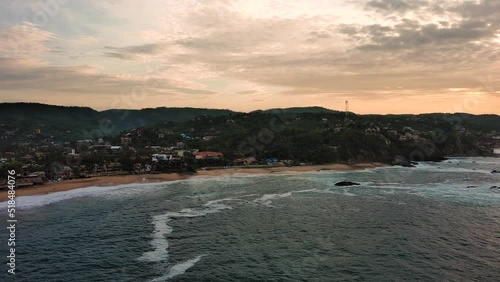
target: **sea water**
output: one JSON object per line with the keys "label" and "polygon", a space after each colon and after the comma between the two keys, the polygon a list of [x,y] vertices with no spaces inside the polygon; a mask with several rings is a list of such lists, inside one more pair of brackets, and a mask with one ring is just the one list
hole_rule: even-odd
{"label": "sea water", "polygon": [[[500,185],[500,175],[490,172],[500,168],[499,158],[458,158],[438,163],[423,163],[414,168],[390,167],[348,172],[324,171],[298,174],[227,177],[185,180],[165,183],[124,185],[104,188],[87,188],[38,196],[18,197],[17,214],[16,275],[8,275],[5,256],[0,281],[404,281],[500,281],[500,190],[490,188]],[[334,183],[345,180],[360,182],[360,186],[338,187]],[[2,202],[0,220],[6,222],[6,203]],[[6,239],[1,252],[7,254]]]}

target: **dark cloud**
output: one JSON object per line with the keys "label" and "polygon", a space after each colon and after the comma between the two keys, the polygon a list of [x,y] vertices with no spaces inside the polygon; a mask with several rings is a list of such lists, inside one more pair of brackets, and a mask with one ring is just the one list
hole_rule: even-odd
{"label": "dark cloud", "polygon": [[474,20],[463,20],[462,22],[446,27],[442,27],[434,23],[418,25],[414,24],[410,25],[403,23],[392,27],[388,26],[372,25],[364,27],[361,32],[371,39],[371,43],[364,45],[358,47],[367,50],[383,50],[406,49],[411,49],[420,48],[420,46],[429,44],[440,45],[444,44],[449,45],[464,44],[471,41],[494,38],[497,32],[496,28],[482,21]]}
{"label": "dark cloud", "polygon": [[[317,96],[332,97],[357,97],[363,99],[382,99],[407,95],[415,97],[445,93],[447,88],[475,89],[479,83],[479,76],[498,70],[499,52],[500,0],[467,1],[455,0],[379,0],[335,1],[334,8],[344,9],[346,4],[355,8],[345,12],[346,16],[329,9],[311,11],[308,6],[329,6],[323,1],[312,4],[301,2],[296,5],[303,10],[287,12],[286,6],[292,1],[272,1],[277,12],[267,9],[257,16],[252,9],[260,6],[240,7],[231,0],[213,0],[187,4],[180,2],[167,11],[163,24],[168,32],[160,30],[144,30],[136,31],[122,27],[116,31],[124,34],[153,34],[147,36],[149,44],[136,44],[141,37],[134,38],[120,46],[105,40],[95,41],[86,58],[75,62],[78,66],[63,66],[61,58],[71,56],[77,59],[80,55],[71,50],[80,48],[77,41],[62,50],[46,44],[51,34],[34,33],[28,37],[16,30],[7,30],[9,38],[28,38],[12,42],[22,42],[17,53],[38,58],[51,52],[49,60],[59,55],[51,62],[0,59],[0,90],[38,92],[32,90],[43,89],[57,93],[93,93],[93,97],[126,94],[142,84],[141,78],[119,77],[102,74],[108,71],[136,73],[141,65],[155,60],[161,65],[158,76],[163,77],[152,91],[153,95],[166,95],[181,99],[213,98],[218,94],[205,89],[218,88],[221,92],[216,100],[231,94],[241,101],[259,100],[264,95],[283,94],[276,100],[299,99],[301,95],[312,99]],[[8,40],[0,41],[0,47],[12,48]],[[84,63],[97,65],[95,69],[81,65]],[[500,89],[497,81],[489,83],[496,89]]]}
{"label": "dark cloud", "polygon": [[167,79],[152,78],[151,76],[137,77],[124,77],[99,73],[91,67],[85,65],[72,67],[59,67],[46,65],[36,60],[17,58],[4,58],[0,57],[0,89],[5,90],[38,90],[64,92],[69,94],[80,93],[91,93],[95,95],[110,95],[129,94],[139,87],[150,94],[192,94],[199,98],[203,96],[212,96],[218,93],[212,91],[200,89],[194,89],[186,87],[180,87]]}
{"label": "dark cloud", "polygon": [[395,11],[400,12],[405,12],[409,10],[416,10],[421,9],[430,5],[429,1],[421,0],[372,0],[367,2],[366,7],[370,9],[373,9],[384,12],[391,12]]}
{"label": "dark cloud", "polygon": [[121,47],[117,47],[105,46],[106,49],[108,49],[119,52],[135,53],[144,54],[155,54],[159,53],[164,50],[163,45],[159,44],[143,44],[145,45],[140,45]]}
{"label": "dark cloud", "polygon": [[160,54],[165,50],[165,46],[162,44],[155,43],[157,44],[148,44],[120,47],[105,46],[104,48],[110,51],[103,52],[103,56],[127,60],[134,60],[138,58],[142,55],[156,55]]}
{"label": "dark cloud", "polygon": [[[340,32],[346,33],[354,39],[359,38],[365,39],[356,48],[364,52],[370,52],[375,55],[390,53],[394,59],[403,60],[408,64],[425,63],[430,69],[439,64],[458,67],[463,65],[481,67],[499,59],[498,54],[500,29],[500,1],[495,0],[469,1],[430,1],[374,0],[366,3],[365,8],[373,10],[388,17],[390,21],[383,25],[377,24],[364,26],[354,25],[345,25],[340,28]],[[402,17],[403,13],[412,12],[412,17]]]}
{"label": "dark cloud", "polygon": [[133,60],[137,59],[137,56],[134,54],[125,53],[111,52],[105,52],[104,51],[103,56],[108,57],[120,59],[125,60]]}

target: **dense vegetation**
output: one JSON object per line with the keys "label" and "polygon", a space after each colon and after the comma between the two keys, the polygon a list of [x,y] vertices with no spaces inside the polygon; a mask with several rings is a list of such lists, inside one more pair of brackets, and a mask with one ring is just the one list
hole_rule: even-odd
{"label": "dense vegetation", "polygon": [[[72,163],[67,158],[68,148],[78,148],[75,140],[90,139],[95,143],[99,137],[111,145],[121,145],[121,137],[132,133],[131,142],[124,147],[133,147],[134,151],[127,150],[117,153],[82,154],[79,163],[90,167],[94,164],[120,162],[123,168],[130,168],[137,162],[149,162],[152,152],[147,146],[171,147],[182,141],[188,149],[222,152],[226,158],[211,165],[233,165],[236,158],[255,157],[260,163],[269,157],[292,162],[316,164],[336,162],[345,163],[372,161],[401,164],[407,164],[411,161],[438,160],[446,156],[466,156],[491,155],[492,137],[500,132],[500,117],[496,115],[444,114],[400,115],[358,115],[330,110],[318,107],[278,109],[245,113],[214,109],[166,108],[135,110],[111,110],[99,112],[89,108],[54,106],[28,103],[0,104],[0,153],[15,151],[20,156],[42,150],[44,156],[31,162],[41,164],[48,171],[53,163]],[[139,137],[134,130],[142,127],[142,133]],[[12,162],[10,166],[21,166],[20,162]],[[14,132],[14,136],[7,136],[9,131]],[[199,160],[198,166],[206,165]],[[35,133],[40,128],[41,132]]]}
{"label": "dense vegetation", "polygon": [[128,110],[117,109],[102,111],[98,111],[85,107],[73,107],[57,106],[34,103],[0,103],[0,122],[3,129],[10,130],[14,130],[18,129],[24,132],[32,132],[38,129],[47,134],[53,135],[59,138],[70,139],[75,140],[85,138],[83,131],[90,131],[97,128],[103,127],[103,124],[113,124],[108,128],[113,129],[106,134],[114,135],[123,130],[139,127],[152,124],[163,121],[184,122],[201,115],[209,115],[213,116],[226,115],[233,111],[214,109],[182,108],[166,108],[164,107],[152,109]]}

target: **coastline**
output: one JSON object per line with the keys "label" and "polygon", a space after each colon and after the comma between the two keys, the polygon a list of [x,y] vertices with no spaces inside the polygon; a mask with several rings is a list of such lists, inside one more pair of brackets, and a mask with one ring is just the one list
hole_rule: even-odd
{"label": "coastline", "polygon": [[[234,168],[207,170],[200,170],[195,173],[170,173],[130,175],[106,176],[95,177],[86,179],[81,179],[67,180],[55,183],[50,183],[38,186],[16,189],[16,197],[38,195],[42,195],[89,187],[107,187],[126,184],[138,184],[147,183],[164,182],[196,178],[208,178],[213,177],[228,176],[277,173],[275,174],[301,173],[317,171],[347,171],[360,170],[379,167],[390,166],[387,164],[373,162],[375,163],[361,163],[352,165],[340,164],[317,165],[307,166],[281,167],[257,168],[247,167],[249,168]],[[0,192],[0,202],[8,201],[7,189]]]}

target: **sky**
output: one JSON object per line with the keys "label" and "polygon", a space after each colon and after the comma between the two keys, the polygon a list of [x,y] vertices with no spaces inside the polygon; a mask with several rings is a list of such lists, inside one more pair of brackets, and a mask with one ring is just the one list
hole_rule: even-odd
{"label": "sky", "polygon": [[0,102],[38,102],[50,104],[87,106],[99,110],[114,108],[131,109],[158,107],[183,107],[222,108],[240,111],[290,107],[319,106],[344,111],[346,100],[350,111],[358,113],[393,113],[466,112],[478,114],[500,114],[500,0],[447,1],[435,0],[239,0],[87,0],[0,0]]}

